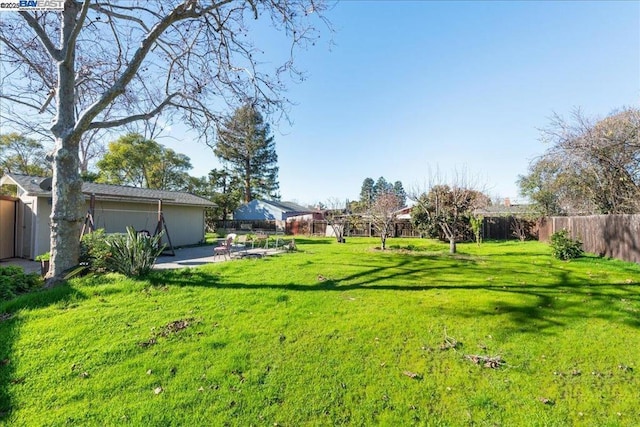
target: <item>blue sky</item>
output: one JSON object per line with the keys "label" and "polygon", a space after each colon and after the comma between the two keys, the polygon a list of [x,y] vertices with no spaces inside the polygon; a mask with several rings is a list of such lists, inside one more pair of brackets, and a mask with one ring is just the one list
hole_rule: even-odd
{"label": "blue sky", "polygon": [[[291,84],[287,95],[295,104],[289,112],[293,125],[283,122],[273,128],[279,159],[282,199],[310,203],[335,198],[356,200],[365,177],[401,180],[406,188],[424,183],[430,166],[445,173],[466,168],[492,196],[518,198],[517,176],[526,173],[530,160],[543,153],[547,146],[539,140],[539,128],[546,127],[553,112],[568,116],[574,107],[580,107],[587,115],[601,117],[624,106],[640,106],[640,2],[586,2],[516,1],[462,2],[396,1],[341,1],[327,14],[335,29],[331,37],[325,32],[318,45],[297,54],[297,64],[309,77],[301,84]],[[217,164],[214,155],[200,145],[177,143],[175,149],[190,156],[194,167],[192,175],[204,175]],[[172,147],[170,139],[161,141]]]}

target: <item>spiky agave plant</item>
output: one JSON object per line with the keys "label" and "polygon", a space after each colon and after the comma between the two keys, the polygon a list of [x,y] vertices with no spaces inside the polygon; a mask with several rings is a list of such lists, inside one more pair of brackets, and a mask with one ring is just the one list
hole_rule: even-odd
{"label": "spiky agave plant", "polygon": [[131,227],[127,227],[125,234],[114,236],[106,242],[111,247],[111,256],[109,259],[109,266],[111,270],[118,272],[130,277],[139,277],[148,274],[152,268],[158,256],[163,252],[165,245],[160,244],[161,238],[163,233],[153,236],[149,236],[143,233],[138,233]]}

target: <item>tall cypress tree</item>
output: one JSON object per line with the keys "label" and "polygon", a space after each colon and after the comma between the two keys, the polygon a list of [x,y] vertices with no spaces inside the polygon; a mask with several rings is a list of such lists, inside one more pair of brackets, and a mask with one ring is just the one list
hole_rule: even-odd
{"label": "tall cypress tree", "polygon": [[236,110],[232,116],[225,121],[218,133],[216,146],[214,150],[215,155],[221,159],[232,177],[236,178],[241,183],[244,202],[249,202],[256,198],[279,198],[277,192],[279,188],[277,158],[274,139],[270,134],[269,124],[265,122],[261,113],[252,104],[246,104]]}
{"label": "tall cypress tree", "polygon": [[360,201],[363,206],[369,207],[373,201],[374,197],[374,186],[375,184],[373,178],[368,177],[363,181],[360,193]]}

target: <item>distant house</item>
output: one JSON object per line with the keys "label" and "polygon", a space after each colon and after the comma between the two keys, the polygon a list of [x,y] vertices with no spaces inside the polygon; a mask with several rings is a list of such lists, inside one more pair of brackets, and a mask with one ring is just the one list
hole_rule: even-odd
{"label": "distant house", "polygon": [[314,209],[302,206],[293,202],[266,200],[259,200],[255,199],[241,206],[235,210],[233,215],[235,221],[243,221],[247,223],[261,221],[275,221],[278,229],[284,229],[286,221],[294,221],[318,219],[322,217],[321,213]]}
{"label": "distant house", "polygon": [[521,216],[525,216],[531,212],[531,206],[527,204],[520,204],[512,203],[509,198],[505,198],[503,203],[494,204],[479,208],[474,210],[474,214],[477,215],[487,217],[498,217]]}
{"label": "distant house", "polygon": [[[95,204],[93,218],[96,229],[103,228],[107,233],[124,232],[129,225],[138,230],[146,230],[153,233],[157,225],[160,205],[173,246],[180,246],[196,244],[204,240],[205,226],[205,210],[216,205],[210,201],[188,193],[92,183],[85,182],[81,188],[87,203],[80,215],[88,213],[90,198],[94,196]],[[17,191],[17,198],[4,197],[0,198],[0,259],[15,257],[32,259],[39,254],[49,251],[50,245],[50,220],[52,201],[50,186],[50,178],[35,177],[15,174],[8,174],[0,178],[0,187],[14,186]]]}

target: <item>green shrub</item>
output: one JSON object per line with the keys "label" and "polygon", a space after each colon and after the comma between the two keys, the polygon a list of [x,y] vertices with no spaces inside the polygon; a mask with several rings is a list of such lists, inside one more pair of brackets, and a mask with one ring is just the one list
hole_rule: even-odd
{"label": "green shrub", "polygon": [[160,241],[162,233],[150,237],[142,233],[138,233],[131,227],[127,227],[127,234],[110,236],[106,241],[111,254],[107,259],[107,267],[111,270],[118,272],[130,277],[139,277],[148,274],[156,260],[164,249],[164,245],[160,246]]}
{"label": "green shrub", "polygon": [[105,233],[105,229],[99,229],[95,231],[87,234],[82,237],[80,251],[80,263],[88,267],[90,271],[99,272],[104,272],[108,270],[108,261],[111,256],[111,249],[107,242],[109,238]]}
{"label": "green shrub", "polygon": [[0,267],[0,301],[10,300],[20,294],[26,293],[42,286],[42,280],[38,274],[36,273],[25,274],[22,268],[17,266],[8,266],[6,267]]}
{"label": "green shrub", "polygon": [[51,256],[50,252],[46,252],[35,257],[34,260],[37,261],[50,261],[50,256]]}
{"label": "green shrub", "polygon": [[470,226],[473,232],[476,244],[479,245],[482,243],[482,228],[484,217],[482,216],[475,216],[473,215],[469,217]]}
{"label": "green shrub", "polygon": [[582,242],[577,239],[571,239],[567,230],[563,228],[563,230],[553,233],[550,238],[550,242],[552,249],[553,256],[559,259],[566,260],[577,258],[583,255]]}

